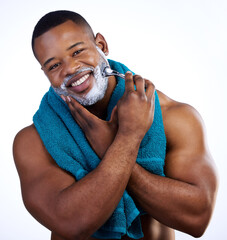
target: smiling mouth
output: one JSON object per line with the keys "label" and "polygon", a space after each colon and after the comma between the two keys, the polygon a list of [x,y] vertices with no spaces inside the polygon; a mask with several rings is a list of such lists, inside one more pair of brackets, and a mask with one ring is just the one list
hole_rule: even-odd
{"label": "smiling mouth", "polygon": [[93,73],[94,69],[90,67],[84,67],[75,73],[70,76],[66,77],[63,84],[64,88],[77,87],[84,83],[91,75]]}
{"label": "smiling mouth", "polygon": [[87,74],[85,75],[79,79],[74,81],[70,84],[70,87],[73,87],[78,86],[85,82],[88,78],[90,75],[91,74]]}

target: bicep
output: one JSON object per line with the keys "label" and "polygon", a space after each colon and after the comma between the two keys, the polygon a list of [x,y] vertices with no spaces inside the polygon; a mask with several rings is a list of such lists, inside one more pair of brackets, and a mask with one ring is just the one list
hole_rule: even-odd
{"label": "bicep", "polygon": [[169,112],[167,116],[168,122],[166,125],[167,137],[167,148],[165,172],[168,177],[194,185],[200,188],[205,192],[212,195],[215,191],[217,183],[214,163],[211,155],[208,148],[204,126],[203,122],[199,114],[191,107],[187,105],[182,104],[177,108]]}
{"label": "bicep", "polygon": [[26,128],[17,134],[14,141],[13,151],[15,163],[16,165],[21,183],[21,187],[23,199],[26,207],[31,214],[41,222],[45,225],[49,226],[49,222],[53,221],[54,215],[54,206],[58,195],[61,191],[74,183],[75,179],[68,173],[58,167],[52,158],[46,150],[41,140],[33,126],[29,126],[31,127]]}

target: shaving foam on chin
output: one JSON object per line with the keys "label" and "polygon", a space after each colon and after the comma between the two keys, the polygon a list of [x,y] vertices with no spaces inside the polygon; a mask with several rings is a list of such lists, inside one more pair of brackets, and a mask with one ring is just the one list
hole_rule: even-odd
{"label": "shaving foam on chin", "polygon": [[65,95],[65,96],[69,95],[67,91],[67,87],[66,86],[69,80],[70,80],[74,77],[82,72],[87,71],[92,71],[93,73],[94,69],[95,68],[89,67],[84,67],[82,68],[78,71],[75,73],[71,75],[66,77],[61,85],[58,87],[57,88],[52,86],[55,91],[58,95]]}
{"label": "shaving foam on chin", "polygon": [[[107,59],[105,59],[105,54],[103,58],[102,54],[102,50],[98,51],[100,53],[100,58],[98,64],[95,68],[91,67],[85,67],[81,69],[74,74],[70,75],[70,76],[65,78],[62,84],[58,88],[54,88],[55,92],[59,95],[71,96],[81,104],[85,106],[87,106],[95,104],[95,103],[103,98],[106,92],[106,90],[108,86],[108,78],[102,76],[101,67],[104,63],[106,66],[106,62],[108,63]],[[87,94],[83,95],[78,95],[73,93],[68,90],[66,86],[67,82],[73,78],[73,77],[82,72],[89,70],[90,70],[93,75],[95,80],[91,89]]]}

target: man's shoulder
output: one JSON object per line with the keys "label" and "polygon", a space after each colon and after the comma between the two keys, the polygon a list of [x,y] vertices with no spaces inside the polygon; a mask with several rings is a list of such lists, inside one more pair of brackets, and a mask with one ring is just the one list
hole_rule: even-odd
{"label": "man's shoulder", "polygon": [[15,137],[14,142],[14,146],[23,146],[24,144],[28,145],[25,143],[30,143],[36,141],[39,137],[39,136],[35,127],[34,124],[32,124],[30,125],[25,127],[18,132]]}
{"label": "man's shoulder", "polygon": [[26,127],[19,131],[15,137],[13,145],[13,150],[14,160],[17,167],[22,168],[26,165],[28,166],[33,164],[35,161],[38,162],[37,158],[38,160],[39,158],[39,163],[42,161],[52,161],[50,156],[45,147],[33,123],[32,125]]}
{"label": "man's shoulder", "polygon": [[197,110],[192,106],[186,103],[179,102],[172,99],[160,91],[157,90],[157,91],[159,98],[160,104],[162,111],[163,117],[166,118],[167,116],[168,120],[170,118],[180,117],[178,118],[188,119],[190,116],[197,119],[201,118]]}
{"label": "man's shoulder", "polygon": [[24,158],[21,156],[26,156],[27,153],[33,149],[33,146],[37,146],[38,147],[40,143],[39,136],[35,128],[34,124],[32,124],[20,130],[16,135],[14,139],[13,146],[13,153],[15,162],[19,161],[19,159]]}
{"label": "man's shoulder", "polygon": [[173,140],[180,139],[181,134],[183,136],[182,137],[188,134],[188,136],[193,136],[198,137],[199,134],[204,134],[204,124],[202,118],[196,109],[190,105],[185,103],[175,101],[159,91],[157,91],[162,111],[163,121],[166,134],[170,141]]}

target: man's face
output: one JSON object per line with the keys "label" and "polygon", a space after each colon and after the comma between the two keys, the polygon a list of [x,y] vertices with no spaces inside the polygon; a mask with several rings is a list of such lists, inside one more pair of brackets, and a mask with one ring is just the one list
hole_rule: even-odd
{"label": "man's face", "polygon": [[97,49],[96,42],[88,32],[86,29],[77,25],[71,21],[66,22],[57,26],[35,39],[35,43],[34,47],[37,58],[40,63],[52,86],[59,95],[69,95],[73,97],[83,105],[92,105],[104,97],[108,83],[108,78],[103,78],[100,71],[100,67],[103,61],[106,61]]}

